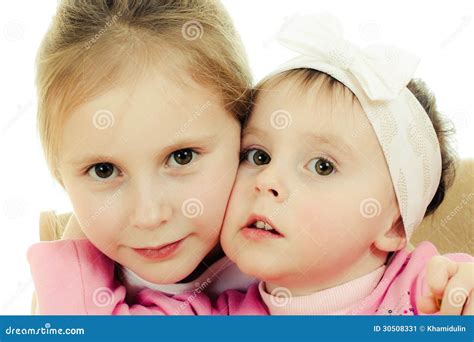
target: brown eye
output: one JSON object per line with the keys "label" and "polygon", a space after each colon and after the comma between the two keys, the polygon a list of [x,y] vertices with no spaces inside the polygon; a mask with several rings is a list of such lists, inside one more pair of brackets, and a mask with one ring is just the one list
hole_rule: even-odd
{"label": "brown eye", "polygon": [[88,172],[89,175],[94,178],[103,180],[111,178],[113,176],[117,176],[118,172],[117,168],[111,163],[97,163],[90,168]]}
{"label": "brown eye", "polygon": [[194,159],[196,152],[195,152],[191,149],[183,149],[174,152],[170,155],[169,162],[170,166],[175,167],[183,166],[189,164]]}
{"label": "brown eye", "polygon": [[327,176],[331,174],[335,171],[335,168],[333,164],[329,161],[325,159],[321,158],[317,158],[312,160],[309,162],[309,167],[310,171],[314,171],[319,175],[323,176]]}
{"label": "brown eye", "polygon": [[252,149],[244,153],[244,159],[252,164],[259,166],[267,164],[269,164],[271,160],[271,158],[265,151],[258,149]]}

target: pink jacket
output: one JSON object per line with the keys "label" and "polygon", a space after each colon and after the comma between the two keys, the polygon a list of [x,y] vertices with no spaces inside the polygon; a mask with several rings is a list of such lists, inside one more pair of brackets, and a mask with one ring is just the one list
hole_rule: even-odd
{"label": "pink jacket", "polygon": [[[37,296],[40,314],[140,315],[145,314],[172,315],[249,315],[339,314],[362,315],[372,314],[389,315],[417,315],[416,299],[427,292],[425,277],[427,262],[434,256],[439,254],[434,246],[428,242],[423,242],[413,251],[403,250],[397,253],[386,267],[381,278],[367,282],[367,276],[349,282],[311,295],[291,298],[281,305],[282,301],[274,298],[265,292],[263,283],[250,286],[246,293],[233,290],[224,291],[213,303],[204,292],[197,290],[187,293],[172,296],[148,289],[141,290],[131,301],[128,297],[125,286],[118,281],[115,275],[115,263],[99,251],[87,240],[63,240],[59,241],[37,243],[27,251]],[[463,254],[451,254],[446,256],[457,262],[473,262],[473,257]]]}
{"label": "pink jacket", "polygon": [[198,290],[173,296],[149,289],[145,289],[137,293],[132,304],[127,295],[127,291],[124,285],[117,279],[115,263],[101,252],[87,240],[62,240],[37,243],[30,247],[27,254],[35,286],[38,303],[39,314],[50,315],[140,315],[154,314],[159,315],[243,315],[252,314],[256,315],[269,314],[260,298],[257,286],[251,286],[246,294],[235,290],[228,290],[221,294],[215,303],[211,303],[210,298],[204,293]]}
{"label": "pink jacket", "polygon": [[[271,315],[420,315],[415,302],[419,297],[429,294],[426,279],[427,264],[431,258],[439,254],[434,245],[429,242],[422,242],[412,251],[402,250],[396,253],[387,265],[361,277],[340,285],[306,296],[291,297],[285,305],[274,305],[281,303],[263,290],[261,285],[260,293]],[[473,258],[467,254],[457,253],[444,255],[455,262],[473,262]]]}

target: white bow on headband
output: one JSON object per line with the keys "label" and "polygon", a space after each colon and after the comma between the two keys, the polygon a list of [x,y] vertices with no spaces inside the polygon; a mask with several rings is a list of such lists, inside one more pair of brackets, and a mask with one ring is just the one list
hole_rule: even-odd
{"label": "white bow on headband", "polygon": [[344,39],[342,29],[337,19],[329,15],[307,16],[293,16],[282,27],[278,35],[278,41],[289,49],[316,60],[338,66],[339,68],[348,70],[359,82],[371,100],[388,100],[396,98],[411,79],[419,63],[419,59],[414,55],[392,46],[378,44],[362,49]]}
{"label": "white bow on headband", "polygon": [[387,163],[400,210],[406,234],[409,239],[414,229],[422,220],[428,206],[438,187],[441,174],[441,155],[436,133],[427,114],[416,98],[406,86],[412,78],[419,61],[416,56],[395,47],[384,45],[374,45],[362,49],[352,44],[343,38],[341,26],[335,17],[328,15],[300,15],[291,17],[282,27],[277,37],[279,42],[299,55],[282,66],[266,78],[288,70],[306,68],[317,70],[332,76],[350,89],[356,96],[365,112],[382,148]]}

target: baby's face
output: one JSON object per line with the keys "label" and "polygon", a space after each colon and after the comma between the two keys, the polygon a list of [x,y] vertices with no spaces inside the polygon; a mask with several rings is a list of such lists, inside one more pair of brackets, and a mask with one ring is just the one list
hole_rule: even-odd
{"label": "baby's face", "polygon": [[[261,91],[249,122],[243,130],[242,149],[246,152],[240,165],[227,212],[221,237],[221,242],[225,252],[243,271],[268,282],[286,287],[305,293],[342,280],[346,277],[354,277],[361,263],[369,262],[377,252],[373,245],[378,235],[392,225],[399,215],[398,208],[387,165],[377,139],[359,103],[348,96],[330,94],[318,90],[318,84],[306,90],[290,79],[272,88]],[[267,222],[267,230],[261,228]]]}
{"label": "baby's face", "polygon": [[180,83],[162,69],[136,81],[125,83],[82,105],[65,123],[60,156],[60,172],[66,190],[71,199],[75,213],[83,230],[92,243],[113,260],[129,268],[146,280],[156,283],[174,283],[189,275],[217,243],[226,207],[237,169],[240,143],[240,124],[227,112],[213,91],[197,84],[189,78]]}

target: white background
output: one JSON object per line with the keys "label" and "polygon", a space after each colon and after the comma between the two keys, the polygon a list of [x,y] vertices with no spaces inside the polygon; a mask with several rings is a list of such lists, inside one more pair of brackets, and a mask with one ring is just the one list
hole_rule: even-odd
{"label": "white background", "polygon": [[[472,0],[443,2],[423,1],[295,1],[274,1],[226,0],[225,4],[234,20],[244,42],[256,80],[258,80],[288,57],[274,42],[274,34],[287,15],[294,13],[329,12],[337,16],[344,24],[346,37],[362,46],[379,42],[392,43],[408,49],[422,58],[417,76],[422,77],[437,95],[439,107],[453,120],[457,128],[458,151],[462,158],[474,158],[473,114],[474,102],[473,80],[474,42],[473,5]],[[60,187],[54,183],[47,170],[39,144],[35,123],[36,104],[34,82],[34,58],[41,39],[57,6],[55,1],[30,1],[3,2],[0,18],[0,217],[0,314],[28,314],[33,287],[26,258],[26,248],[38,239],[38,217],[40,211],[51,210],[62,212],[70,210],[70,203]]]}

